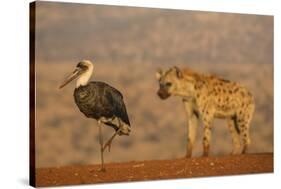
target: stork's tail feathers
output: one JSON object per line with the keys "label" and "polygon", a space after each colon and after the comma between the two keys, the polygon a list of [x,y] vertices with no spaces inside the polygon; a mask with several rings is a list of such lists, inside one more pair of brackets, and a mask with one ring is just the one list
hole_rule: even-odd
{"label": "stork's tail feathers", "polygon": [[100,119],[102,123],[103,123],[115,129],[116,133],[118,130],[118,135],[127,135],[127,137],[130,133],[131,131],[130,125],[129,125],[123,121],[122,120],[122,119],[116,117],[114,118],[104,118],[104,117]]}
{"label": "stork's tail feathers", "polygon": [[127,135],[128,136],[130,134],[131,130],[130,126],[126,124],[122,123],[121,124],[120,126],[122,127],[119,133],[117,134],[122,135]]}

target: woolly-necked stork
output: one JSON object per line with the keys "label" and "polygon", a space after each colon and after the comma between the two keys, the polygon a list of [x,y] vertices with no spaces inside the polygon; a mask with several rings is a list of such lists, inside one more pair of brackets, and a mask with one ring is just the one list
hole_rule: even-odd
{"label": "woolly-necked stork", "polygon": [[[75,102],[79,109],[86,117],[95,119],[98,121],[99,131],[99,137],[101,157],[101,171],[105,171],[103,153],[106,148],[110,151],[112,141],[116,135],[129,135],[130,131],[131,131],[130,124],[126,109],[121,92],[109,85],[103,82],[97,81],[93,81],[89,82],[90,78],[92,75],[94,66],[91,61],[87,60],[83,60],[77,64],[76,68],[67,78],[62,84],[59,88],[62,88],[73,80],[78,78],[76,82],[76,87],[74,91],[74,98]],[[102,124],[112,127],[115,131],[111,138],[103,146]]]}

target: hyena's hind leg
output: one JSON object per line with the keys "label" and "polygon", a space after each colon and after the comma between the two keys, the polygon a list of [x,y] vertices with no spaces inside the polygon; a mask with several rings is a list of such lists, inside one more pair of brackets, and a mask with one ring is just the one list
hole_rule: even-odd
{"label": "hyena's hind leg", "polygon": [[249,122],[245,121],[241,122],[243,123],[240,123],[241,133],[240,132],[242,139],[243,146],[242,151],[242,153],[245,154],[247,150],[249,145],[250,145],[251,140],[250,139],[249,126]]}
{"label": "hyena's hind leg", "polygon": [[242,152],[243,154],[246,153],[247,149],[251,142],[250,137],[250,123],[252,119],[252,117],[254,110],[254,106],[252,106],[250,105],[249,107],[243,110],[241,109],[239,113],[238,112],[237,121],[238,127],[240,131],[240,134],[242,138],[243,147]]}
{"label": "hyena's hind leg", "polygon": [[190,158],[192,155],[193,146],[195,141],[197,131],[199,115],[198,114],[194,109],[194,102],[190,101],[187,101],[183,100],[184,105],[187,118],[188,122],[188,126],[187,124],[188,129],[188,133],[186,151],[186,158]]}
{"label": "hyena's hind leg", "polygon": [[239,154],[240,152],[241,145],[240,140],[240,134],[239,136],[240,131],[238,127],[236,117],[231,117],[233,118],[228,118],[227,121],[228,127],[230,131],[232,138],[232,154]]}

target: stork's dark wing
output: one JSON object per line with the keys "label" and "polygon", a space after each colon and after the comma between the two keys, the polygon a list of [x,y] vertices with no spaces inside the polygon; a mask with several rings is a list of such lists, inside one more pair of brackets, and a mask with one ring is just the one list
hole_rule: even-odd
{"label": "stork's dark wing", "polygon": [[126,107],[123,101],[123,97],[121,93],[116,89],[108,85],[108,87],[106,87],[104,93],[105,91],[105,96],[108,101],[112,106],[113,107],[114,115],[122,120],[122,121],[130,126],[130,122],[127,114]]}

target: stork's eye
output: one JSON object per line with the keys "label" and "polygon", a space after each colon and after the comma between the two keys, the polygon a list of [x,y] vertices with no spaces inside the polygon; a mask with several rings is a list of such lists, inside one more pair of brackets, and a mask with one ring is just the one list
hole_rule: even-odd
{"label": "stork's eye", "polygon": [[81,63],[78,63],[77,67],[83,70],[87,69],[87,66]]}
{"label": "stork's eye", "polygon": [[83,66],[81,62],[79,62],[76,67],[82,68],[81,67]]}
{"label": "stork's eye", "polygon": [[164,86],[168,87],[172,86],[172,83],[170,82],[168,82],[164,84],[166,85]]}

